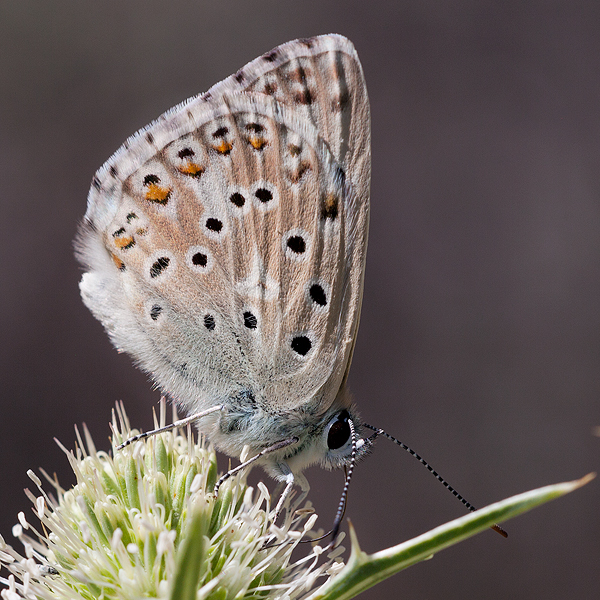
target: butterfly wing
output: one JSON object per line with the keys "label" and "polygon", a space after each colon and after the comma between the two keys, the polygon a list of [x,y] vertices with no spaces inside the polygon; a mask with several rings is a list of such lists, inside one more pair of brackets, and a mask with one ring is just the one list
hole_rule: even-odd
{"label": "butterfly wing", "polygon": [[234,74],[210,88],[205,95],[215,102],[223,95],[243,91],[262,93],[273,98],[279,103],[293,108],[298,118],[313,124],[351,181],[364,210],[368,210],[371,161],[370,136],[370,108],[362,68],[353,44],[344,36],[331,34],[288,42],[257,58]]}
{"label": "butterfly wing", "polygon": [[[368,164],[368,121],[359,137],[367,138],[367,158],[358,151],[366,143],[347,136],[344,147],[335,132],[354,118],[328,118],[323,94],[335,95],[340,89],[312,91],[313,118],[285,97],[275,99],[267,94],[234,89],[228,79],[212,89],[219,93],[197,97],[170,111],[128,141],[98,172],[91,187],[85,223],[79,238],[79,256],[87,268],[80,285],[84,301],[104,325],[116,346],[132,355],[141,368],[151,373],[159,385],[192,411],[223,403],[247,402],[274,410],[292,409],[313,403],[325,411],[340,388],[350,360],[359,315],[368,220],[368,181],[363,180]],[[320,66],[323,56],[307,54],[305,43],[285,44],[287,63],[309,57]],[[273,69],[249,78],[256,88]],[[366,102],[363,81],[352,93]],[[280,81],[281,62],[273,67]]]}

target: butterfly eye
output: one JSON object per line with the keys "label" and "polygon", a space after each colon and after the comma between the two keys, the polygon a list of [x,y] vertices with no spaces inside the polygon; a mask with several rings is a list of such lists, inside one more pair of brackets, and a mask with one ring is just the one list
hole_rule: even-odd
{"label": "butterfly eye", "polygon": [[330,426],[327,438],[327,445],[330,450],[336,450],[346,445],[351,435],[351,429],[349,423],[349,413],[344,409],[337,417]]}

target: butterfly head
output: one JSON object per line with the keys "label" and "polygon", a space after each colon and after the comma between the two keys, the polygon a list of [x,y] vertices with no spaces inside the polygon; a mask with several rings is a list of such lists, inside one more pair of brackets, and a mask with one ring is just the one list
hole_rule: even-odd
{"label": "butterfly head", "polygon": [[[294,437],[298,440],[279,452],[267,455],[263,464],[266,471],[276,478],[289,467],[291,471],[297,474],[312,465],[317,464],[328,470],[342,468],[363,457],[367,452],[370,445],[360,436],[361,428],[361,421],[353,405],[345,399],[343,402],[337,401],[322,415],[316,418],[303,415],[298,418],[295,425],[291,425],[291,420],[284,424],[278,419],[274,420],[273,426],[283,425],[287,433],[282,439]],[[342,398],[347,395],[343,391]]]}

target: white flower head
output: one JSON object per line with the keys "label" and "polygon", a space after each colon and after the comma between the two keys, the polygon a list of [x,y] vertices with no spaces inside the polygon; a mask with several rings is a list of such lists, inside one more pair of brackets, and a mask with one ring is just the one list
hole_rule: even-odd
{"label": "white flower head", "polygon": [[[25,547],[22,554],[0,540],[0,562],[10,573],[9,578],[0,578],[2,600],[15,600],[20,598],[61,599],[217,598],[222,599],[251,597],[293,599],[307,597],[316,581],[325,582],[330,575],[338,571],[333,559],[323,559],[321,547],[304,545],[298,561],[290,556],[302,539],[309,539],[316,517],[310,508],[287,504],[283,521],[277,528],[269,518],[271,499],[267,487],[260,483],[256,491],[246,485],[244,473],[225,480],[215,498],[213,491],[218,475],[215,452],[202,441],[196,442],[189,431],[175,430],[139,441],[121,450],[114,450],[119,443],[133,434],[123,407],[119,405],[113,416],[113,452],[97,451],[89,434],[84,427],[85,445],[80,436],[75,452],[66,452],[77,479],[76,485],[68,491],[43,473],[55,489],[53,494],[46,493],[39,478],[32,472],[30,476],[40,493],[37,497],[28,492],[40,528],[20,513],[13,533]],[[162,403],[160,420],[164,422],[165,407]]]}

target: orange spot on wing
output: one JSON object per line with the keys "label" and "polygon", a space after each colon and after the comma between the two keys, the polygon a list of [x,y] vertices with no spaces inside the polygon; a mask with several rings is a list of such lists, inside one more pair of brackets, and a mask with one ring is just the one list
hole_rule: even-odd
{"label": "orange spot on wing", "polygon": [[127,249],[135,245],[135,241],[133,237],[131,236],[127,236],[129,237],[118,237],[114,239],[114,243],[117,248],[122,249]]}
{"label": "orange spot on wing", "polygon": [[329,219],[335,219],[338,215],[338,206],[339,202],[337,197],[333,194],[329,193],[326,197],[323,202],[322,209],[322,217]]}
{"label": "orange spot on wing", "polygon": [[229,154],[233,147],[232,143],[226,141],[223,138],[218,145],[213,145],[213,149],[220,154],[225,155]]}
{"label": "orange spot on wing", "polygon": [[252,136],[254,137],[249,137],[247,141],[253,148],[257,150],[262,150],[267,144],[268,146],[268,142],[264,137]]}
{"label": "orange spot on wing", "polygon": [[125,263],[115,255],[111,253],[111,257],[114,263],[118,269],[122,271],[125,270]]}
{"label": "orange spot on wing", "polygon": [[172,191],[171,188],[161,186],[155,183],[149,183],[147,186],[147,190],[145,195],[145,199],[149,201],[165,205],[167,204]]}
{"label": "orange spot on wing", "polygon": [[188,175],[194,177],[200,177],[204,172],[204,167],[196,163],[190,162],[186,162],[186,163],[178,167],[179,172],[183,174]]}

